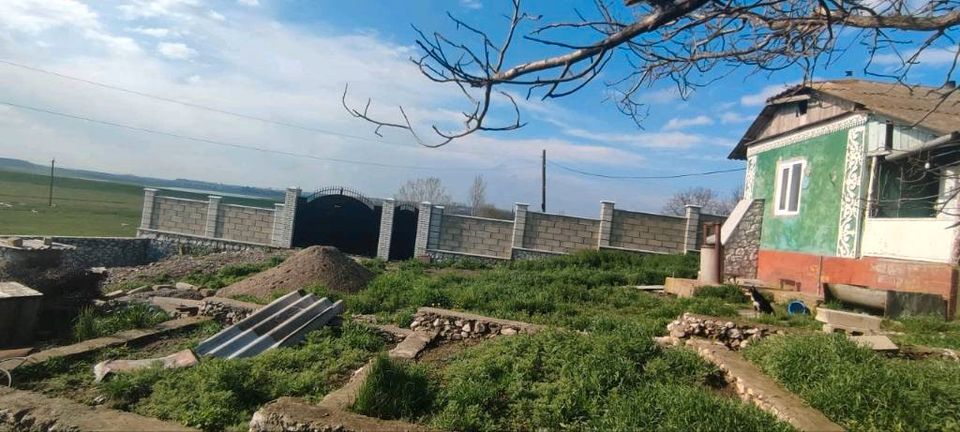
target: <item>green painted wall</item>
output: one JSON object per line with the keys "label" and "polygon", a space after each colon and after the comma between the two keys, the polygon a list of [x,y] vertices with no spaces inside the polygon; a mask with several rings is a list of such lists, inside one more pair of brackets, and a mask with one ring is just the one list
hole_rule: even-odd
{"label": "green painted wall", "polygon": [[[758,154],[753,197],[765,199],[765,205],[760,248],[835,256],[837,240],[847,136],[847,129]],[[774,215],[775,202],[776,172],[778,161],[800,157],[806,158],[806,166],[802,182],[799,212],[795,216]]]}

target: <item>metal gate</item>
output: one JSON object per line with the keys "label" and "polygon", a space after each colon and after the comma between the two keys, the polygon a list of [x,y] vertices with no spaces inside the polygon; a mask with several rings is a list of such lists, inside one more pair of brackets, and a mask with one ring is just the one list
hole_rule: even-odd
{"label": "metal gate", "polygon": [[371,256],[376,256],[382,207],[355,191],[341,187],[322,189],[307,197],[300,198],[295,216],[293,246],[300,247],[319,245],[335,246],[344,253]]}
{"label": "metal gate", "polygon": [[409,203],[401,203],[396,206],[394,211],[393,222],[389,255],[389,260],[403,260],[413,258],[416,237],[417,221],[419,210],[416,205]]}

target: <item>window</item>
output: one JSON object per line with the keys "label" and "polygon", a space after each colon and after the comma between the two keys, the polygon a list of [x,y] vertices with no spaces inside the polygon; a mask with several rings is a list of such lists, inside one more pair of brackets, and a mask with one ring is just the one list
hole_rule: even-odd
{"label": "window", "polygon": [[802,101],[798,102],[797,107],[796,116],[799,117],[806,115],[808,110],[808,103],[807,99]]}
{"label": "window", "polygon": [[783,161],[778,164],[778,174],[777,181],[775,214],[782,215],[790,215],[797,214],[799,210],[801,189],[805,161],[801,160],[791,160],[789,161]]}
{"label": "window", "polygon": [[940,176],[936,169],[929,169],[925,166],[928,159],[919,157],[890,161],[883,160],[879,162],[874,188],[875,200],[872,207],[871,216],[881,218],[935,218],[938,212],[937,203],[940,196]]}

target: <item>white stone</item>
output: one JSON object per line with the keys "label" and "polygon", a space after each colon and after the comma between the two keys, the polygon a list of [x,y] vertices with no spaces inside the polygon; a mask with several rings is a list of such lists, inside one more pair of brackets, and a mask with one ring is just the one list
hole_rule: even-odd
{"label": "white stone", "polygon": [[502,330],[501,328],[500,334],[510,336],[508,335],[513,335],[517,334],[517,330],[516,330],[512,328],[503,328]]}

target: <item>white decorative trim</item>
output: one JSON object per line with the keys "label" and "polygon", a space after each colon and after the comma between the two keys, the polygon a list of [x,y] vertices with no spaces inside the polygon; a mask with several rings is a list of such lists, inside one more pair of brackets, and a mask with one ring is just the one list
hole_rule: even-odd
{"label": "white decorative trim", "polygon": [[865,156],[866,127],[860,126],[850,129],[848,133],[847,146],[844,167],[844,179],[841,194],[841,206],[838,231],[837,250],[837,256],[852,258],[858,257],[859,251],[859,235],[860,221],[863,205],[861,194],[863,185]]}
{"label": "white decorative trim", "polygon": [[750,156],[747,161],[747,165],[744,183],[743,199],[749,200],[753,200],[754,181],[755,183],[756,174],[757,156]]}
{"label": "white decorative trim", "polygon": [[861,114],[854,114],[835,121],[816,127],[800,131],[778,138],[766,141],[760,140],[749,146],[746,153],[748,158],[760,153],[779,148],[824,135],[850,128],[864,125],[867,121],[867,115]]}

